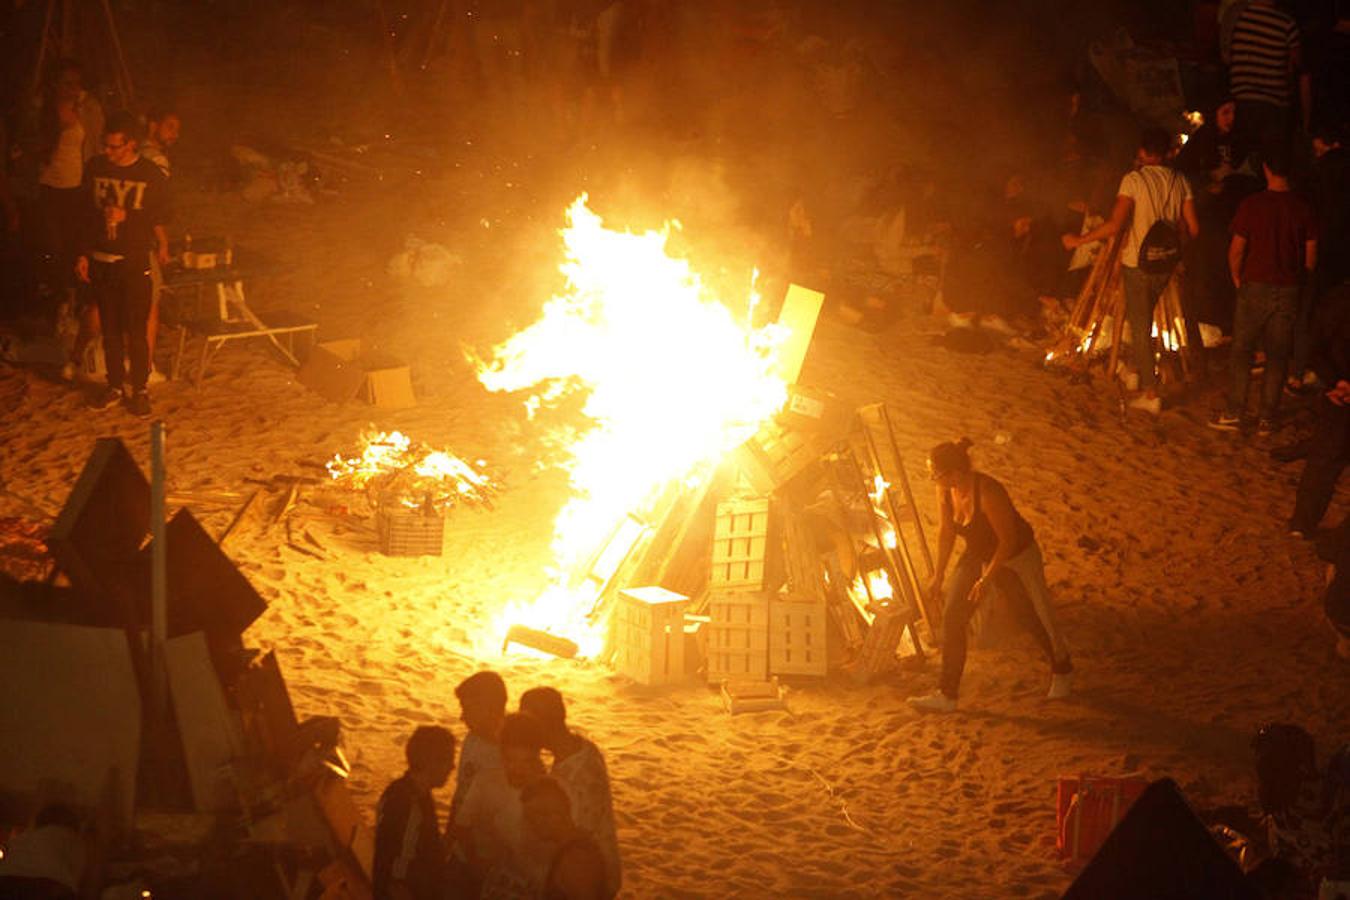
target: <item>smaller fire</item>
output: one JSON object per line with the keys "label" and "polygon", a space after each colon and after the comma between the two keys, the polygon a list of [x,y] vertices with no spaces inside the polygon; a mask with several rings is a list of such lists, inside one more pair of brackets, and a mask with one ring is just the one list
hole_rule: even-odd
{"label": "smaller fire", "polygon": [[446,450],[435,450],[398,432],[371,432],[362,433],[359,453],[349,457],[338,454],[326,464],[329,474],[338,485],[365,492],[371,499],[382,497],[393,498],[409,507],[429,506],[440,512],[461,505],[490,507],[498,488],[482,470],[487,464],[479,459],[472,465]]}

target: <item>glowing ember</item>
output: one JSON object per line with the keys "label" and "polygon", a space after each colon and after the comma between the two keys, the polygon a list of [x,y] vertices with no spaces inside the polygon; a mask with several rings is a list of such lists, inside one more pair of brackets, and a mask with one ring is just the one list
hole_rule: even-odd
{"label": "glowing ember", "polygon": [[[687,261],[667,255],[668,226],[660,232],[630,233],[606,229],[581,196],[571,205],[563,232],[565,291],[547,301],[539,320],[494,349],[491,360],[477,363],[481,382],[491,391],[533,391],[524,403],[530,416],[572,395],[583,397],[582,416],[563,457],[572,495],[554,520],[552,583],[535,601],[502,612],[499,631],[518,621],[575,640],[584,655],[594,655],[604,637],[587,618],[605,580],[592,574],[598,564],[607,569],[619,549],[625,554],[645,537],[631,528],[671,486],[698,479],[783,406],[787,386],[771,372],[775,349],[787,335],[781,326],[753,329],[710,293]],[[758,299],[751,284],[744,307],[751,310]]]}
{"label": "glowing ember", "polygon": [[334,483],[375,496],[391,496],[408,506],[430,505],[440,511],[462,504],[489,506],[496,488],[488,477],[479,470],[487,464],[479,459],[475,467],[449,452],[414,443],[408,436],[395,432],[363,432],[359,454],[347,457],[338,454],[326,464]]}

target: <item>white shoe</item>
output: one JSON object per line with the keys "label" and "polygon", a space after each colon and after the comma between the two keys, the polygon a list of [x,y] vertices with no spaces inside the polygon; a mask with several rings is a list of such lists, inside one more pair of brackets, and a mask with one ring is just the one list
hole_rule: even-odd
{"label": "white shoe", "polygon": [[67,362],[62,365],[60,374],[63,381],[74,382],[76,374],[76,368],[74,362]]}
{"label": "white shoe", "polygon": [[147,379],[147,386],[165,383],[167,380],[166,376],[156,368],[152,367],[149,371]]}
{"label": "white shoe", "polygon": [[912,707],[920,711],[938,713],[949,713],[955,711],[957,707],[957,701],[944,694],[939,689],[930,694],[921,696],[907,697],[907,703]]}
{"label": "white shoe", "polygon": [[1131,408],[1146,412],[1156,416],[1160,414],[1161,410],[1161,398],[1156,396],[1152,397],[1145,395],[1141,395],[1129,401],[1127,405]]}
{"label": "white shoe", "polygon": [[1070,696],[1072,689],[1072,673],[1066,673],[1064,674],[1053,674],[1051,684],[1046,696],[1050,700],[1064,699]]}

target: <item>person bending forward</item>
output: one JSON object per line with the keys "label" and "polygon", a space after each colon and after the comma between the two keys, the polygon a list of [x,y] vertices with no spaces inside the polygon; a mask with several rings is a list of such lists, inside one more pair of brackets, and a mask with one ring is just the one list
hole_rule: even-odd
{"label": "person bending forward", "polygon": [[[1030,524],[1018,513],[1003,485],[994,478],[973,468],[968,454],[968,439],[935,446],[929,458],[930,475],[936,484],[941,517],[936,573],[930,591],[943,600],[942,672],[938,690],[928,695],[908,698],[911,705],[923,711],[949,712],[955,709],[966,658],[969,622],[978,606],[994,589],[1000,592],[1041,647],[1052,667],[1052,682],[1048,696],[1053,700],[1068,696],[1071,686],[1072,663],[1055,627],[1041,552]],[[948,581],[943,578],[958,535],[966,546]]]}

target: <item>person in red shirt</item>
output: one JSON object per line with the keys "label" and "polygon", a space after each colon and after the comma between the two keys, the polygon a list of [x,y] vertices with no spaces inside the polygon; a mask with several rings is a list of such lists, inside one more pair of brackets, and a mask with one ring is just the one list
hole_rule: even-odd
{"label": "person in red shirt", "polygon": [[1266,359],[1258,412],[1257,435],[1270,435],[1286,375],[1301,290],[1316,266],[1318,231],[1312,204],[1289,190],[1289,154],[1277,148],[1263,157],[1263,171],[1268,189],[1243,200],[1230,227],[1231,239],[1228,255],[1230,273],[1238,292],[1230,366],[1230,381],[1226,408],[1208,424],[1215,430],[1237,431],[1245,411],[1253,354],[1259,345],[1264,347]]}

